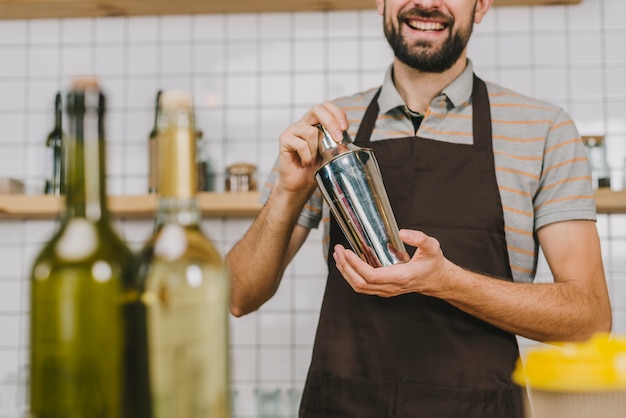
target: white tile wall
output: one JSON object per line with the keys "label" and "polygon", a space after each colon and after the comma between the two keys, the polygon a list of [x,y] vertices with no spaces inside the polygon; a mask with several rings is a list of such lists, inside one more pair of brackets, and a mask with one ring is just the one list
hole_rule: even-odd
{"label": "white tile wall", "polygon": [[[224,167],[238,160],[257,164],[261,182],[273,165],[279,133],[314,103],[377,85],[392,55],[382,34],[380,17],[373,11],[360,11],[117,18],[0,21],[0,125],[4,134],[0,139],[0,176],[14,176],[26,181],[29,193],[40,193],[45,175],[45,137],[53,124],[52,107],[55,91],[66,91],[72,74],[87,72],[99,75],[110,104],[107,118],[109,189],[110,194],[143,193],[147,186],[146,137],[151,128],[154,96],[158,88],[188,88],[194,93],[197,110],[197,122],[209,144],[212,165],[218,173],[217,190],[222,190]],[[604,134],[607,138],[615,188],[621,188],[626,148],[626,65],[626,3],[622,0],[583,0],[581,5],[501,8],[493,10],[476,30],[469,50],[479,76],[561,105],[573,116],[583,134]],[[232,321],[232,345],[234,400],[237,417],[252,417],[278,403],[276,416],[293,417],[307,368],[326,274],[321,247],[321,231],[314,231],[288,270],[275,297],[256,313]],[[0,418],[19,417],[25,403],[23,390],[28,353],[28,286],[26,277],[34,256],[55,227],[55,221],[0,221],[0,361]],[[626,333],[626,216],[600,216],[599,224],[615,317],[615,331]],[[205,219],[204,226],[224,254],[244,232],[251,219]],[[116,225],[133,248],[139,248],[152,229],[152,220],[117,220]],[[541,261],[538,280],[550,281],[548,267]]]}

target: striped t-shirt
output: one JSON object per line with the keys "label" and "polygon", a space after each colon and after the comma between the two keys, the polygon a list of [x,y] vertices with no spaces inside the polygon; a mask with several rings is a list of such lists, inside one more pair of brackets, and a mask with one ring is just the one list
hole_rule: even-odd
{"label": "striped t-shirt", "polygon": [[[541,227],[551,223],[569,220],[596,220],[596,215],[590,171],[582,140],[572,119],[560,107],[513,92],[493,83],[487,82],[492,118],[493,144],[496,176],[502,201],[507,245],[513,278],[517,282],[532,282],[536,272],[538,248],[534,233]],[[467,69],[432,101],[417,133],[419,137],[462,144],[473,144],[471,95],[473,82],[473,65],[468,59]],[[371,139],[373,141],[411,136],[415,134],[412,121],[405,111],[405,104],[394,85],[391,66],[386,73],[378,101],[380,110]],[[328,251],[329,211],[318,189],[306,204],[298,222],[302,226],[316,228],[321,220],[324,227],[324,256]],[[355,95],[334,100],[337,105],[346,111],[350,125],[349,132],[354,139],[366,109],[378,87]],[[275,169],[270,175],[262,193],[262,201],[266,200],[277,175]]]}

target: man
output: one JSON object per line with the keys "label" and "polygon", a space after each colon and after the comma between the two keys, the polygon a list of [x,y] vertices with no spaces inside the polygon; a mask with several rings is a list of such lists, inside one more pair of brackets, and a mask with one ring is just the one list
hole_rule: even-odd
{"label": "man", "polygon": [[[611,328],[611,311],[603,270],[589,170],[581,139],[571,119],[558,107],[523,96],[477,78],[465,53],[474,22],[479,24],[491,6],[491,0],[376,0],[378,12],[384,16],[384,30],[395,56],[382,87],[314,107],[281,135],[279,160],[272,178],[273,186],[262,211],[240,242],[228,254],[227,261],[232,273],[232,313],[237,316],[256,310],[275,293],[285,268],[320,218],[321,204],[313,176],[320,163],[317,148],[319,122],[340,141],[342,129],[355,134],[355,144],[374,149],[402,236],[412,254],[410,262],[378,269],[368,265],[352,251],[334,219],[329,226],[328,278],[313,353],[300,410],[300,417],[405,417],[522,418],[521,394],[509,379],[518,355],[515,334],[539,341],[581,340]],[[553,273],[555,283],[533,284],[539,244]]]}

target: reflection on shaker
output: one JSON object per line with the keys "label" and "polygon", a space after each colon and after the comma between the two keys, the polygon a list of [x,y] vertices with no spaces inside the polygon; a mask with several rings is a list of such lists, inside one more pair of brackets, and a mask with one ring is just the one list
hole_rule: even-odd
{"label": "reflection on shaker", "polygon": [[315,177],[322,193],[334,216],[353,249],[364,261],[375,267],[387,266],[408,261],[409,256],[398,234],[398,228],[382,179],[379,167],[372,150],[359,147],[353,144],[347,132],[342,133],[344,137],[342,143],[336,143],[322,125],[318,125],[320,132],[319,149],[323,162]]}
{"label": "reflection on shaker", "polygon": [[256,166],[249,163],[237,163],[227,167],[226,171],[225,188],[226,192],[245,192],[257,190],[257,183],[255,178]]}

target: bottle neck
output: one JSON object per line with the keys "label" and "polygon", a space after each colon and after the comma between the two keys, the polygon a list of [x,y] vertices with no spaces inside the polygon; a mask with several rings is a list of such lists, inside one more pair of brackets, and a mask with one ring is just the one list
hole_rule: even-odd
{"label": "bottle neck", "polygon": [[72,92],[68,94],[68,128],[66,182],[66,219],[78,217],[85,218],[93,222],[107,219],[105,165],[104,132],[104,96],[98,91],[90,90]]}
{"label": "bottle neck", "polygon": [[55,99],[55,104],[54,108],[55,122],[53,130],[49,134],[47,138],[46,144],[51,150],[52,165],[51,176],[47,183],[46,189],[46,193],[59,195],[60,194],[65,194],[65,163],[62,149],[64,136],[62,129],[62,117],[61,94],[57,92]]}
{"label": "bottle neck", "polygon": [[175,223],[186,225],[199,224],[200,216],[195,199],[197,187],[196,154],[196,135],[192,109],[184,108],[163,108],[159,114],[158,125],[158,162],[159,208],[157,214],[157,224],[162,222]]}
{"label": "bottle neck", "polygon": [[62,110],[61,106],[60,95],[59,95],[55,103],[55,130],[60,132],[62,129]]}
{"label": "bottle neck", "polygon": [[162,92],[159,90],[157,93],[155,104],[154,115],[154,121],[152,130],[150,134],[150,138],[155,139],[158,134],[158,123],[159,117],[161,110],[161,100]]}

